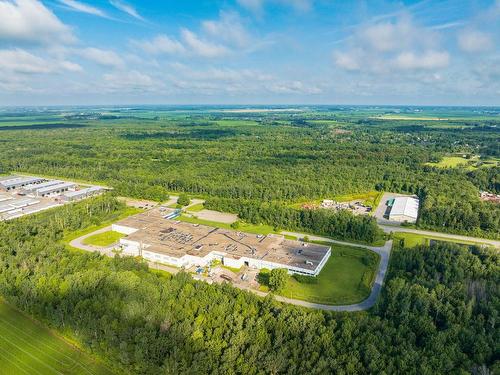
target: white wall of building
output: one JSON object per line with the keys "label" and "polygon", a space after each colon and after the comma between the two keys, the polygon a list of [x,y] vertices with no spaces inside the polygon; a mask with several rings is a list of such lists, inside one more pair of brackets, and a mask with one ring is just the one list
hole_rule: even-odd
{"label": "white wall of building", "polygon": [[125,226],[116,224],[112,224],[112,231],[114,231],[122,234],[129,235],[136,232],[137,230],[137,229],[130,227]]}
{"label": "white wall of building", "polygon": [[[310,270],[305,268],[289,266],[283,264],[265,261],[258,259],[243,257],[239,259],[235,259],[222,253],[215,252],[211,252],[204,257],[200,257],[186,254],[179,258],[172,257],[165,254],[153,252],[147,249],[147,247],[142,247],[142,257],[148,261],[161,263],[181,267],[189,268],[193,266],[198,266],[203,267],[208,265],[214,260],[221,260],[225,266],[236,268],[240,268],[246,263],[251,267],[258,269],[269,269],[284,268],[288,269],[289,273],[293,273],[304,274],[312,276],[317,276],[331,255],[331,248],[327,253],[315,270]],[[123,255],[137,256],[141,254],[139,242],[130,241],[123,237],[120,242],[123,248]],[[113,229],[121,233],[119,230]],[[129,227],[117,228],[120,229]]]}

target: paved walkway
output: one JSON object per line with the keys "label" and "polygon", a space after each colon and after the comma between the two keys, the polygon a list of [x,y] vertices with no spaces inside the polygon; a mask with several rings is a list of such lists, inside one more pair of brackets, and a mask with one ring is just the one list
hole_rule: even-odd
{"label": "paved walkway", "polygon": [[379,225],[386,233],[395,232],[404,232],[430,236],[445,238],[454,240],[459,241],[469,241],[483,243],[500,249],[500,241],[496,240],[480,238],[472,237],[461,235],[452,234],[422,230],[415,229],[397,226],[385,225]]}

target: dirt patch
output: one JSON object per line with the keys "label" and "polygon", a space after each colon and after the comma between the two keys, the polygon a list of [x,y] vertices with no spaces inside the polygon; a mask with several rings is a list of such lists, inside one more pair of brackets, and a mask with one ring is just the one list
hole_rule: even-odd
{"label": "dirt patch", "polygon": [[231,224],[238,220],[238,218],[236,214],[226,213],[215,211],[205,209],[196,213],[196,217],[203,220],[214,221],[229,224]]}

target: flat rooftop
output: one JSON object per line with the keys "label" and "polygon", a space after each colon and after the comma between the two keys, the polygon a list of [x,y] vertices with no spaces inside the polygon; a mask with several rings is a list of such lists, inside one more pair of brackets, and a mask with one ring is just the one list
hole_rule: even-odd
{"label": "flat rooftop", "polygon": [[137,231],[127,236],[127,240],[138,242],[148,246],[143,250],[179,258],[187,254],[199,257],[203,257],[212,252],[218,252],[237,259],[245,257],[314,271],[326,255],[330,248],[326,246],[289,240],[280,235],[259,235],[172,220],[164,219],[165,213],[161,213],[159,209],[154,209],[125,219],[115,224],[137,229]]}

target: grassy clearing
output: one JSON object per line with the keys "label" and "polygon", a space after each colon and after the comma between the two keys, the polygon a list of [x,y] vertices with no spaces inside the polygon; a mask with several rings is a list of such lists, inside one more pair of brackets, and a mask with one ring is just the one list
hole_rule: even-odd
{"label": "grassy clearing", "polygon": [[360,248],[327,244],[332,246],[332,254],[319,275],[315,278],[307,277],[303,280],[290,276],[285,289],[277,294],[290,298],[316,303],[335,305],[358,303],[367,298],[370,293],[380,259],[379,255],[369,250]]}
{"label": "grassy clearing", "polygon": [[114,374],[102,364],[97,363],[88,355],[80,351],[52,333],[47,329],[22,314],[4,302],[0,299],[0,374],[68,374],[77,375],[82,374],[89,375]]}
{"label": "grassy clearing", "polygon": [[466,165],[471,161],[475,159],[467,159],[462,157],[454,156],[446,156],[448,157],[443,157],[439,162],[435,163],[430,162],[425,164],[435,167],[440,168],[454,168],[459,166]]}
{"label": "grassy clearing", "polygon": [[333,197],[333,200],[340,202],[347,202],[355,200],[362,200],[364,204],[373,208],[377,207],[383,195],[383,192],[375,191],[369,191],[371,192],[357,194],[353,194],[341,195]]}
{"label": "grassy clearing", "polygon": [[203,210],[204,208],[204,204],[202,203],[198,203],[200,204],[197,204],[187,207],[187,211],[194,212],[198,212]]}
{"label": "grassy clearing", "polygon": [[394,243],[398,243],[402,244],[406,248],[412,248],[419,245],[429,245],[431,240],[436,240],[446,242],[462,244],[467,245],[483,245],[484,243],[472,241],[463,240],[459,240],[459,241],[437,236],[431,236],[405,232],[396,232],[394,235]]}
{"label": "grassy clearing", "polygon": [[107,231],[105,232],[96,234],[86,238],[82,241],[85,245],[89,245],[101,247],[105,247],[110,246],[118,242],[124,235],[118,232],[112,231]]}

